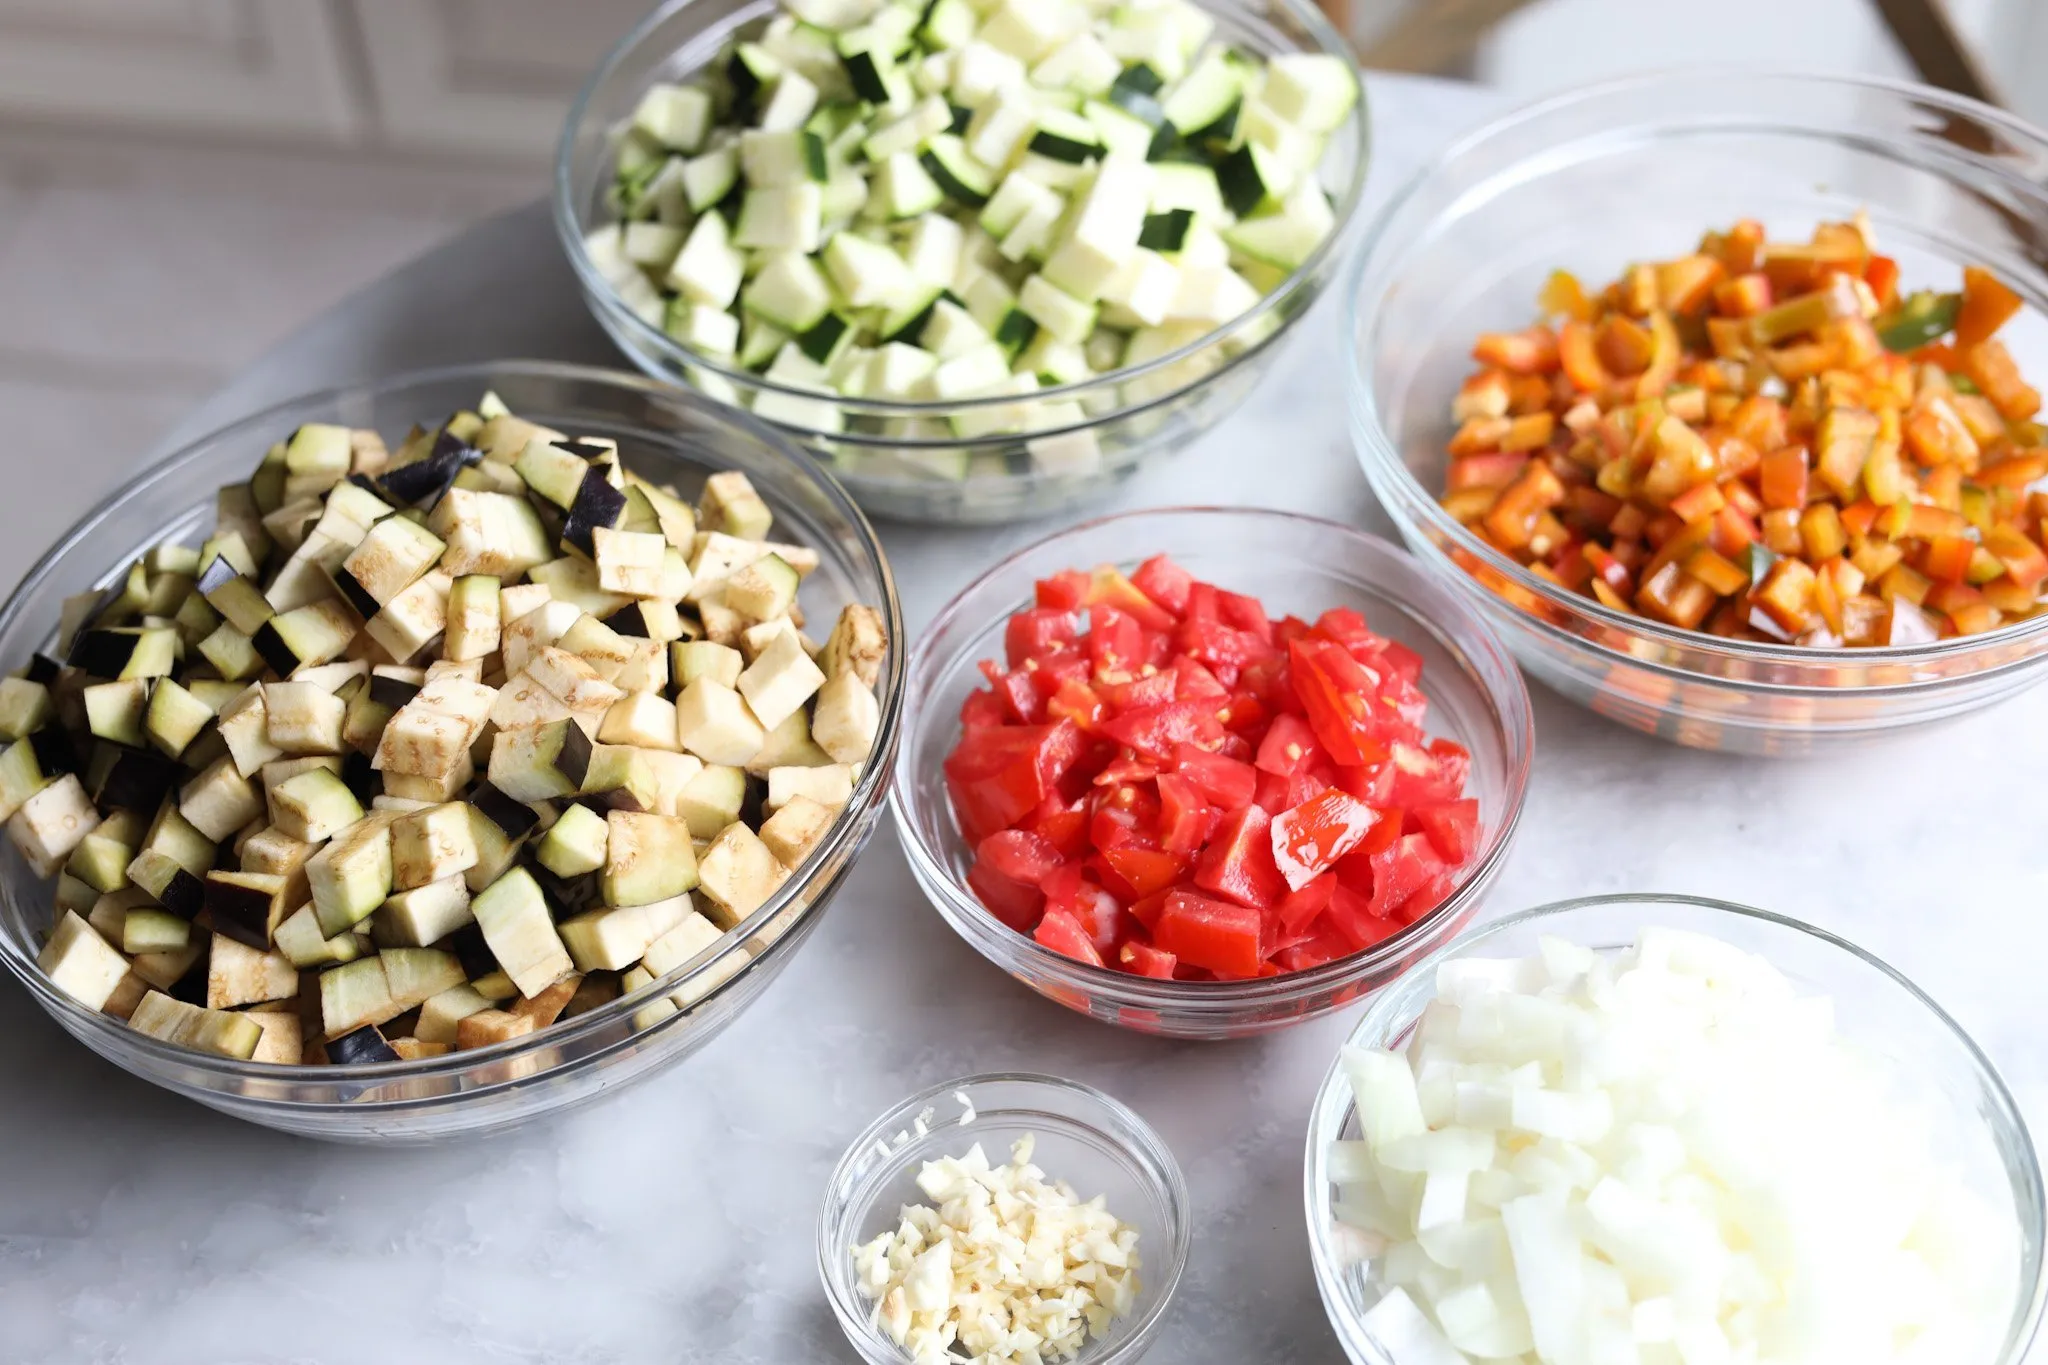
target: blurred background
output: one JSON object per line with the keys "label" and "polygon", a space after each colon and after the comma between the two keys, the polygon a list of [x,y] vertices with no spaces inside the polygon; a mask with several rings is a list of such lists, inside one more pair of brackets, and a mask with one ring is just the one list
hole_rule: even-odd
{"label": "blurred background", "polygon": [[[0,400],[20,451],[60,453],[87,441],[141,453],[185,409],[268,345],[351,291],[476,220],[542,194],[556,127],[582,76],[648,6],[643,0],[0,0]],[[1368,65],[1474,80],[1521,99],[1632,69],[1705,61],[1752,61],[1905,77],[1920,71],[1953,88],[1981,88],[2037,120],[2048,114],[2048,0],[1675,0],[1333,0]]]}

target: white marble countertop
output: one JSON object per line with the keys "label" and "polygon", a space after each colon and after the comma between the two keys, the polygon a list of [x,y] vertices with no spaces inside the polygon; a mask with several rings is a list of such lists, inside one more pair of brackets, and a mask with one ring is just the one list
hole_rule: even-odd
{"label": "white marble countertop", "polygon": [[[1191,1266],[1154,1359],[1181,1365],[1341,1361],[1312,1284],[1300,1202],[1302,1143],[1312,1093],[1356,1010],[1259,1041],[1206,1045],[1163,1043],[1090,1023],[1025,991],[955,938],[921,898],[885,828],[804,952],[747,1015],[697,1057],[625,1094],[493,1142],[397,1152],[315,1145],[242,1124],[136,1082],[69,1040],[15,989],[0,994],[0,1362],[347,1365],[853,1360],[823,1300],[814,1263],[814,1220],[827,1171],[853,1133],[906,1092],[956,1074],[1009,1067],[1055,1070],[1107,1088],[1154,1122],[1186,1168],[1198,1222]],[[1658,889],[1718,896],[1806,916],[1861,942],[1902,969],[1954,1012],[2004,1070],[2032,1122],[2048,1127],[2048,1048],[2034,1009],[2048,946],[2048,851],[2039,811],[2048,691],[1949,726],[1818,763],[1748,761],[1675,749],[1613,726],[1538,690],[1538,756],[1518,847],[1486,910],[1492,914],[1582,893]],[[490,222],[314,323],[193,416],[188,433],[290,393],[417,365],[509,354],[609,361],[610,349],[582,312],[539,206]],[[1205,500],[1306,509],[1385,530],[1344,435],[1334,298],[1310,321],[1269,389],[1179,459],[1123,486],[1112,507]],[[1491,100],[1473,90],[1406,79],[1376,79],[1376,202]],[[992,557],[1043,533],[1043,525],[954,532],[884,526],[913,630]],[[68,473],[48,497],[0,501],[0,543],[44,543],[107,484],[127,452],[63,451]]]}

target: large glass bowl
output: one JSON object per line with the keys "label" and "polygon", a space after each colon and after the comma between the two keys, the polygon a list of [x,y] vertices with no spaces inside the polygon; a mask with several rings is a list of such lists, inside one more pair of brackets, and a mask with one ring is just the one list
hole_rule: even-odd
{"label": "large glass bowl", "polygon": [[[1367,170],[1369,122],[1363,95],[1351,118],[1332,135],[1323,168],[1337,226],[1306,262],[1248,313],[1200,340],[1152,362],[1033,396],[940,403],[835,400],[844,430],[777,424],[784,434],[828,465],[869,512],[911,520],[956,523],[1004,522],[1061,511],[1098,497],[1147,464],[1180,450],[1235,409],[1269,371],[1285,336],[1332,280],[1361,200]],[[614,134],[652,82],[682,78],[710,62],[733,35],[775,14],[780,0],[668,0],[626,37],[593,74],[570,112],[558,153],[553,213],[564,250],[596,319],[633,362],[649,374],[749,409],[764,392],[815,398],[722,359],[692,352],[626,305],[593,264],[583,242],[608,217],[603,201],[613,178]],[[1220,39],[1257,53],[1316,52],[1352,58],[1347,43],[1309,0],[1202,0]],[[963,439],[950,425],[1005,427],[1010,433]]]}
{"label": "large glass bowl", "polygon": [[[1643,894],[1592,897],[1547,905],[1499,920],[1453,942],[1372,1003],[1347,1042],[1355,1047],[1400,1049],[1436,990],[1436,966],[1449,959],[1536,956],[1541,938],[1556,937],[1599,950],[1630,947],[1645,928],[1662,927],[1708,934],[1765,957],[1804,992],[1831,997],[1839,1034],[1894,1071],[1899,1091],[1929,1109],[1936,1150],[1993,1210],[2011,1213],[2017,1254],[2009,1323],[1998,1355],[1982,1360],[1957,1360],[1947,1365],[2017,1365],[2033,1337],[2043,1309],[2043,1183],[2035,1151],[2017,1105],[1988,1059],[1945,1011],[1895,970],[1845,940],[1800,921],[1725,902],[1675,895]],[[1348,1080],[1334,1060],[1310,1116],[1305,1167],[1306,1215],[1316,1281],[1331,1321],[1352,1365],[1409,1365],[1382,1348],[1362,1320],[1380,1293],[1362,1264],[1347,1256],[1338,1236],[1328,1159],[1332,1141],[1361,1136]]]}
{"label": "large glass bowl", "polygon": [[[1089,1341],[1065,1365],[1131,1365],[1155,1342],[1189,1257],[1194,1224],[1189,1192],[1178,1163],[1157,1132],[1127,1106],[1095,1088],[1063,1078],[1027,1073],[994,1073],[938,1084],[910,1097],[877,1118],[850,1146],[829,1179],[818,1227],[818,1266],[830,1305],[847,1338],[868,1365],[899,1365],[911,1358],[876,1325],[874,1302],[861,1293],[852,1249],[896,1225],[902,1206],[928,1202],[914,1181],[923,1162],[962,1155],[977,1142],[993,1166],[1009,1161],[1012,1143],[1029,1134],[1034,1140],[1033,1161],[1050,1181],[1065,1181],[1084,1199],[1102,1196],[1106,1210],[1138,1231],[1140,1290],[1132,1312]],[[972,1106],[972,1119],[963,1123],[962,1098]]]}
{"label": "large glass bowl", "polygon": [[1535,318],[1537,289],[1554,267],[1604,282],[1633,260],[1666,258],[1690,249],[1704,230],[1757,216],[1774,235],[1805,241],[1815,224],[1867,210],[1882,249],[1900,258],[1904,287],[1956,288],[1962,263],[1986,265],[2025,297],[2030,308],[2002,334],[2038,381],[2048,346],[2048,135],[1988,106],[1920,86],[1846,78],[1708,68],[1633,78],[1546,100],[1467,135],[1441,155],[1388,206],[1368,232],[1351,286],[1349,402],[1354,443],[1373,489],[1413,549],[1488,618],[1531,674],[1571,699],[1634,728],[1692,746],[1764,754],[1800,754],[1960,714],[2003,699],[2037,680],[2048,661],[2048,614],[1993,633],[1904,648],[1823,650],[1728,640],[1622,613],[1540,579],[1479,540],[1440,508],[1453,397],[1479,331],[1522,328]]}
{"label": "large glass bowl", "polygon": [[[1529,698],[1511,659],[1464,604],[1397,548],[1371,535],[1328,521],[1283,512],[1224,508],[1180,508],[1137,512],[1100,519],[1046,538],[1001,562],[964,590],[933,620],[912,652],[905,753],[892,789],[897,825],[913,874],[947,923],[990,961],[1042,995],[1095,1019],[1142,1032],[1208,1041],[1273,1031],[1330,1012],[1388,983],[1470,920],[1505,863],[1520,817],[1534,738]],[[1436,910],[1377,945],[1321,967],[1252,981],[1162,981],[1080,963],[1003,924],[984,907],[966,881],[974,850],[959,829],[943,780],[942,764],[960,736],[960,705],[984,682],[977,661],[1003,658],[1005,621],[1032,601],[1034,582],[1059,570],[1110,563],[1126,568],[1163,551],[1204,581],[1259,597],[1272,613],[1313,617],[1337,606],[1359,610],[1373,629],[1415,650],[1425,662],[1419,683],[1430,704],[1428,730],[1466,746],[1473,759],[1465,794],[1479,800],[1482,838],[1455,891]]]}
{"label": "large glass bowl", "polygon": [[[880,736],[845,813],[797,876],[702,955],[635,993],[516,1041],[427,1059],[346,1067],[273,1065],[222,1058],[170,1045],[79,1004],[50,985],[36,964],[37,935],[48,928],[52,885],[34,876],[10,843],[0,858],[0,959],[63,1029],[126,1071],[239,1118],[311,1137],[356,1142],[418,1142],[502,1130],[651,1075],[704,1045],[750,1005],[800,948],[874,829],[900,731],[904,650],[892,646],[879,681]],[[196,544],[211,526],[215,486],[246,478],[267,446],[308,421],[375,427],[393,441],[415,423],[438,422],[493,389],[519,415],[559,429],[617,440],[630,467],[694,494],[705,473],[744,470],[775,513],[779,534],[817,549],[822,564],[805,582],[801,599],[812,619],[830,621],[846,602],[867,602],[883,614],[893,645],[904,631],[893,581],[874,532],[841,488],[751,419],[630,375],[542,362],[509,361],[409,374],[290,400],[226,426],[153,465],[64,534],[0,609],[0,665],[17,666],[53,639],[62,598],[107,582],[144,548],[168,537]],[[636,1021],[635,1014],[667,995],[688,1003],[679,1011]]]}

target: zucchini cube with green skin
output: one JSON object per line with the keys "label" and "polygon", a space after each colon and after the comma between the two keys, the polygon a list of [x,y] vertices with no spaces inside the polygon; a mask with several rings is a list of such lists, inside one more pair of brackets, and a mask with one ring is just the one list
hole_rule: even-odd
{"label": "zucchini cube with green skin", "polygon": [[636,106],[631,123],[632,128],[656,144],[674,151],[690,153],[701,147],[712,126],[715,111],[710,94],[696,87],[666,83],[659,83],[649,88]]}
{"label": "zucchini cube with green skin", "polygon": [[470,893],[460,873],[398,892],[388,898],[372,917],[372,935],[381,945],[423,947],[437,943],[473,920]]}
{"label": "zucchini cube with green skin", "polygon": [[221,1010],[293,997],[299,989],[298,970],[288,957],[247,944],[231,936],[215,932],[208,957],[206,1007]]}
{"label": "zucchini cube with green skin", "polygon": [[[193,928],[190,921],[163,910],[139,907],[128,910],[123,919],[120,946],[123,953],[136,954],[174,951],[187,947],[192,941]],[[294,973],[292,989],[296,989],[296,977]]]}
{"label": "zucchini cube with green skin", "polygon": [[479,852],[468,805],[457,800],[405,814],[392,823],[393,885],[398,891],[406,891],[464,873],[478,862]]}
{"label": "zucchini cube with green skin", "polygon": [[513,868],[475,898],[471,907],[492,954],[522,995],[532,998],[574,970],[574,965],[562,943],[538,884],[525,869]]}
{"label": "zucchini cube with green skin", "polygon": [[267,951],[272,944],[275,931],[284,916],[283,894],[286,888],[286,878],[275,874],[246,873],[215,870],[205,876],[204,906],[216,935],[225,935],[256,949]]}
{"label": "zucchini cube with green skin", "polygon": [[677,698],[678,738],[683,749],[710,764],[738,767],[752,759],[765,741],[766,730],[738,691],[705,675],[690,683]]}
{"label": "zucchini cube with green skin", "polygon": [[788,877],[788,871],[753,830],[737,820],[720,831],[698,861],[699,885],[709,904],[711,917],[722,928],[731,928],[767,901]]}
{"label": "zucchini cube with green skin", "polygon": [[305,868],[309,890],[321,930],[330,937],[353,928],[372,913],[390,895],[392,874],[389,819],[372,816],[336,837],[308,861]]}
{"label": "zucchini cube with green skin", "polygon": [[690,828],[686,820],[654,813],[612,810],[606,818],[608,834],[601,884],[605,904],[616,907],[649,904],[678,896],[696,887],[699,875]]}
{"label": "zucchini cube with green skin", "polygon": [[37,957],[38,966],[53,986],[92,1011],[102,1009],[130,970],[128,960],[103,938],[77,912],[65,912]]}
{"label": "zucchini cube with green skin", "polygon": [[681,894],[660,901],[594,911],[563,921],[559,926],[559,934],[577,968],[584,972],[621,970],[640,961],[651,944],[675,928],[685,916],[694,913],[689,895]]}
{"label": "zucchini cube with green skin", "polygon": [[[781,725],[789,716],[799,710],[826,682],[825,676],[805,650],[800,637],[792,631],[782,631],[740,676],[736,688],[761,726],[772,728]],[[708,761],[719,761],[700,750],[692,750]],[[761,743],[753,747],[758,754]]]}
{"label": "zucchini cube with green skin", "polygon": [[541,864],[559,877],[568,878],[580,876],[597,871],[606,865],[608,829],[606,818],[584,805],[576,804],[567,807],[543,837],[536,849],[536,855]]}
{"label": "zucchini cube with green skin", "polygon": [[270,803],[275,827],[290,837],[310,844],[323,842],[362,820],[364,811],[356,796],[336,773],[326,768],[314,768],[291,777],[277,786],[271,794]]}
{"label": "zucchini cube with green skin", "polygon": [[97,738],[132,747],[141,747],[146,741],[144,726],[150,692],[150,683],[142,679],[88,685],[81,693],[90,731]]}
{"label": "zucchini cube with green skin", "polygon": [[0,678],[0,742],[10,743],[20,739],[49,723],[55,714],[49,689],[44,684],[19,677]]}

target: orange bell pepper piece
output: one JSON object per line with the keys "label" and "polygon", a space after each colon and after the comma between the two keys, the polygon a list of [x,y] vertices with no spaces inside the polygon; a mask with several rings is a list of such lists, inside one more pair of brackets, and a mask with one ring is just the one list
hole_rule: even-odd
{"label": "orange bell pepper piece", "polygon": [[1963,352],[1991,338],[2023,305],[2020,296],[1996,278],[1991,272],[1975,266],[1965,266],[1963,272],[1962,300],[1954,331],[1955,347]]}

